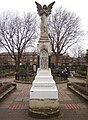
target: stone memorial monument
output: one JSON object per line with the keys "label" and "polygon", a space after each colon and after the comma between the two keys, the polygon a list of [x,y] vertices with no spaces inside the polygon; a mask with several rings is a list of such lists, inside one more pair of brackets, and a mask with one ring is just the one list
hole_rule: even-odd
{"label": "stone memorial monument", "polygon": [[47,18],[51,13],[51,10],[55,2],[53,2],[47,6],[48,5],[43,5],[43,8],[39,3],[35,2],[36,4],[38,13],[41,18],[40,33],[40,37],[37,48],[38,60],[38,67],[39,67],[37,71],[37,75],[35,76],[35,80],[33,81],[32,86],[30,90],[30,94],[29,107],[29,112],[35,113],[37,114],[41,114],[43,115],[48,114],[46,115],[53,113],[51,114],[56,113],[59,111],[59,102],[58,91],[54,80],[53,79],[53,75],[52,77],[50,67],[50,63],[51,47],[52,49],[50,41],[48,37]]}

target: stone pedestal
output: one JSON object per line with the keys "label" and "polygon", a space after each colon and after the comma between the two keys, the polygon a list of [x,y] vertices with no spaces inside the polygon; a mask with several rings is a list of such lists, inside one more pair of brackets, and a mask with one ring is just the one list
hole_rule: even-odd
{"label": "stone pedestal", "polygon": [[59,111],[59,104],[58,91],[52,76],[51,73],[50,69],[45,70],[41,70],[41,69],[37,71],[37,77],[36,75],[34,82],[33,80],[32,86],[30,90],[30,102],[29,107],[32,112],[41,113],[41,109],[43,114],[44,113],[45,113],[46,110],[47,112],[47,114],[51,112],[53,113]]}

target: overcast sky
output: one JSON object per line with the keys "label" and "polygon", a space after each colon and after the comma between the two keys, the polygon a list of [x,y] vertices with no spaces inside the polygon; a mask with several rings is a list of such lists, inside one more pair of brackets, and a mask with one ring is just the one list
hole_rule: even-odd
{"label": "overcast sky", "polygon": [[[53,7],[53,11],[54,10],[59,7],[62,6],[62,7],[68,9],[66,10],[71,11],[75,13],[76,13],[76,15],[80,17],[82,25],[84,30],[88,30],[88,0],[55,0],[55,3]],[[30,11],[32,12],[36,12],[36,9],[35,0],[4,0],[0,0],[0,12],[4,11],[5,10],[17,11],[21,13]],[[42,5],[45,4],[47,5],[54,1],[54,0],[36,0],[38,2]],[[85,48],[86,50],[88,47],[88,40],[85,40],[83,43],[85,44],[83,45]]]}

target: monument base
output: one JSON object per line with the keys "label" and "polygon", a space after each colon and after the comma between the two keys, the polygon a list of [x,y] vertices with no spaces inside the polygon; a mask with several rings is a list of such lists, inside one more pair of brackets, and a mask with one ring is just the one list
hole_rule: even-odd
{"label": "monument base", "polygon": [[48,116],[50,115],[57,114],[59,111],[59,104],[58,91],[52,76],[51,73],[50,69],[48,70],[38,70],[37,75],[35,78],[35,79],[32,84],[32,88],[30,89],[30,93],[29,108],[29,113],[36,114],[44,116]]}
{"label": "monument base", "polygon": [[36,100],[32,99],[30,100],[29,111],[29,115],[33,117],[38,117],[42,118],[40,117],[44,118],[45,116],[45,118],[49,117],[58,116],[60,111],[59,108],[59,101],[54,99],[55,100],[51,99],[34,99]]}

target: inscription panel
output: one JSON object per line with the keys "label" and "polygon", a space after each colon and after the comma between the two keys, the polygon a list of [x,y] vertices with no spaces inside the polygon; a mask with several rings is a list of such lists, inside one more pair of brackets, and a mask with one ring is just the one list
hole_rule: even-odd
{"label": "inscription panel", "polygon": [[43,69],[47,69],[48,67],[48,52],[46,50],[42,50],[40,53],[40,68]]}

